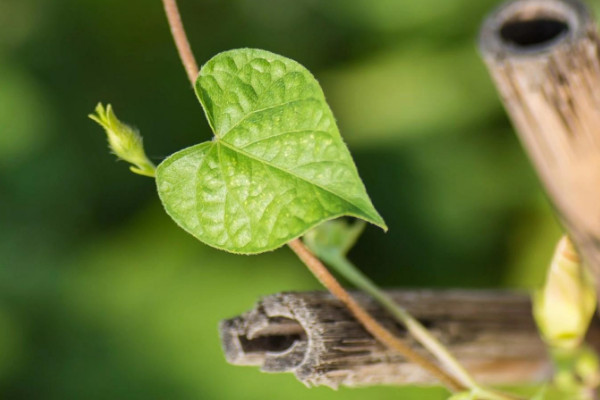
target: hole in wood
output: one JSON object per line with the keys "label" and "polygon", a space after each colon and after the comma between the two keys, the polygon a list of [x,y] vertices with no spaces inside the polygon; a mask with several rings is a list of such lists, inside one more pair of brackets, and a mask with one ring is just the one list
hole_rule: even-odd
{"label": "hole in wood", "polygon": [[242,348],[243,352],[247,354],[252,353],[256,354],[275,353],[284,353],[291,348],[298,341],[306,341],[306,333],[300,324],[296,321],[288,318],[277,317],[270,319],[270,325],[266,328],[254,334],[254,338],[250,339],[244,335],[239,335],[239,341]]}
{"label": "hole in wood", "polygon": [[569,30],[569,25],[564,21],[557,18],[539,16],[541,17],[525,20],[516,20],[508,21],[500,28],[500,35],[504,41],[522,48],[535,47],[546,44],[564,36]]}
{"label": "hole in wood", "polygon": [[302,339],[301,335],[269,335],[271,336],[266,336],[250,339],[244,336],[240,336],[239,339],[244,353],[282,353],[291,348],[294,343]]}

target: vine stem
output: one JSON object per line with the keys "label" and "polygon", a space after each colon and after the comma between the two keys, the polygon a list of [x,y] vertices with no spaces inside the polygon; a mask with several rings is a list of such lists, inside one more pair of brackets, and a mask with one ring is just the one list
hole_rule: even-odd
{"label": "vine stem", "polygon": [[351,311],[354,316],[363,326],[367,331],[383,344],[397,351],[406,358],[426,370],[438,379],[451,390],[455,391],[459,391],[465,388],[457,380],[439,367],[412,349],[403,341],[395,336],[377,321],[359,304],[352,297],[340,284],[320,260],[304,245],[300,239],[294,239],[287,244],[303,262],[318,280]]}
{"label": "vine stem", "polygon": [[164,8],[175,44],[181,60],[186,71],[189,80],[193,86],[199,71],[198,66],[187,37],[178,8],[176,0],[163,0]]}
{"label": "vine stem", "polygon": [[[395,336],[377,321],[361,306],[349,294],[339,283],[320,260],[306,248],[300,239],[295,239],[287,244],[304,263],[317,279],[335,296],[346,305],[346,306],[369,333],[382,343],[398,352],[412,362],[420,366],[430,373],[449,389],[453,391],[459,391],[465,389],[462,384],[434,363],[413,350],[403,341]],[[190,82],[194,85],[199,70],[182,22],[176,0],[162,0],[169,25],[176,47]]]}

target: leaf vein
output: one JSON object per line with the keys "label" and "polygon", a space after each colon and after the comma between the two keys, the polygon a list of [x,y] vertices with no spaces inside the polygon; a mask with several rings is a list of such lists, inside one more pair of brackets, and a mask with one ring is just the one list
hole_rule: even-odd
{"label": "leaf vein", "polygon": [[268,137],[262,138],[259,139],[246,144],[240,148],[243,149],[255,144],[282,136],[290,134],[301,133],[305,132],[310,133],[310,132],[319,133],[323,133],[331,136],[331,132],[315,129],[304,129],[300,130],[295,130],[282,132]]}
{"label": "leaf vein", "polygon": [[361,209],[361,208],[348,199],[332,190],[317,183],[311,181],[303,177],[298,175],[291,171],[263,160],[257,158],[251,154],[244,151],[238,148],[233,147],[225,142],[219,142],[224,146],[235,152],[236,152],[256,162],[261,163],[274,169],[278,170],[287,174],[299,180],[314,186],[318,187],[324,191],[329,193],[335,196],[349,204],[354,207]]}
{"label": "leaf vein", "polygon": [[[223,207],[226,209],[227,199],[228,195],[237,203],[239,207],[243,212],[245,216],[248,221],[249,226],[251,232],[252,230],[252,221],[248,214],[246,209],[241,202],[237,197],[230,189],[227,178],[223,170],[223,165],[221,157],[221,148],[217,142],[217,151],[218,163],[219,167],[226,190],[226,195]],[[224,221],[226,226],[230,226],[232,225],[226,222],[228,221]],[[233,234],[235,235],[243,227],[241,227]],[[228,215],[230,213],[225,212],[225,215]]]}
{"label": "leaf vein", "polygon": [[221,141],[223,139],[231,132],[251,116],[258,113],[281,107],[300,102],[305,101],[314,100],[319,101],[319,99],[315,97],[308,97],[306,98],[298,99],[284,102],[259,109],[251,111],[245,115],[237,122],[226,132],[220,137]]}

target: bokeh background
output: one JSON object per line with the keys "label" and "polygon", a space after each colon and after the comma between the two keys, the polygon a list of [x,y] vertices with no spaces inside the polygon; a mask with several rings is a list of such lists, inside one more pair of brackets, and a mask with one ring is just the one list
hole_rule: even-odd
{"label": "bokeh background", "polygon": [[[180,230],[162,211],[152,180],[131,174],[108,153],[101,129],[86,117],[99,101],[112,103],[120,117],[140,128],[149,154],[157,163],[174,151],[210,138],[210,130],[178,59],[159,0],[0,0],[0,396],[4,399],[289,399],[445,399],[446,393],[438,388],[307,389],[289,375],[265,375],[256,369],[228,366],[222,357],[217,331],[218,321],[249,309],[260,296],[284,290],[315,289],[319,286],[287,249],[252,257],[230,255],[210,249]],[[390,227],[389,234],[370,227],[350,255],[358,265],[382,286],[411,287],[532,288],[540,284],[560,229],[504,113],[475,47],[478,25],[497,0],[180,0],[180,6],[197,59],[202,62],[224,49],[259,47],[296,59],[312,71],[320,81],[373,200]]]}

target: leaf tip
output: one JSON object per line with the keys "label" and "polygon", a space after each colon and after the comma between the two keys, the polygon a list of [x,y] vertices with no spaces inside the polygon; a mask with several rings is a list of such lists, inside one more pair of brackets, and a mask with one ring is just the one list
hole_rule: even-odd
{"label": "leaf tip", "polygon": [[387,225],[383,220],[382,218],[380,225],[379,223],[378,226],[385,232],[383,233],[387,233],[389,231],[389,227]]}
{"label": "leaf tip", "polygon": [[375,215],[372,217],[366,220],[368,222],[380,228],[385,232],[383,233],[387,233],[389,229],[383,218],[375,211]]}

